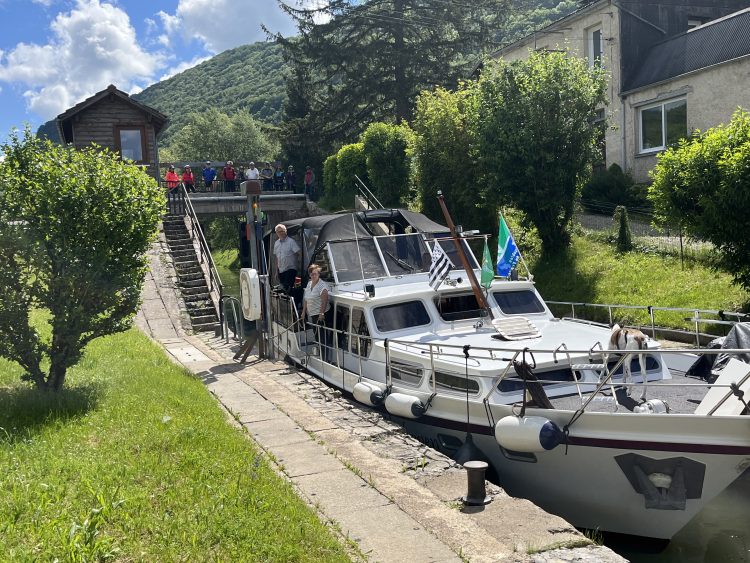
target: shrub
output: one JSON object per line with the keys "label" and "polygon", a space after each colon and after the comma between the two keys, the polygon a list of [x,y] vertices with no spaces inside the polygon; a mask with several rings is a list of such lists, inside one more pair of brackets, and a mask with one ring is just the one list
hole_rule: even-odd
{"label": "shrub", "polygon": [[642,185],[636,185],[630,175],[624,172],[618,164],[612,164],[606,171],[595,174],[587,184],[583,187],[581,195],[582,203],[587,210],[597,213],[606,213],[619,205],[630,207],[645,207],[649,205],[647,198],[647,189]]}
{"label": "shrub", "polygon": [[325,205],[327,198],[331,195],[335,194],[337,174],[337,154],[333,154],[326,158],[323,167],[323,176],[321,186],[321,191],[319,198],[323,198],[323,204]]}
{"label": "shrub", "polygon": [[616,247],[619,252],[626,252],[632,250],[633,246],[632,239],[632,235],[628,217],[627,208],[623,206],[617,206],[614,213],[613,218],[614,222],[618,225],[618,233]]}
{"label": "shrub", "polygon": [[384,207],[399,207],[408,200],[410,160],[407,154],[411,132],[408,126],[383,123],[373,123],[366,129],[361,138],[363,144],[366,161],[367,175],[371,183],[370,188]]}
{"label": "shrub", "polygon": [[366,165],[363,143],[356,143],[343,146],[337,154],[337,169],[335,197],[331,198],[330,203],[332,209],[351,209],[354,205],[354,197],[356,192],[355,181],[355,174],[366,181]]}

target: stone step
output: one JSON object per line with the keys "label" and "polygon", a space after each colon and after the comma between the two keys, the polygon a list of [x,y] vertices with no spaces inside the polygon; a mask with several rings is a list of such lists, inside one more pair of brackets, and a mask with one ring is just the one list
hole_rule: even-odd
{"label": "stone step", "polygon": [[175,262],[175,266],[178,270],[178,274],[185,273],[202,273],[200,266],[194,261],[190,261],[188,262]]}
{"label": "stone step", "polygon": [[204,275],[202,271],[197,271],[195,272],[178,272],[179,281],[180,283],[187,282],[200,281],[205,283]]}
{"label": "stone step", "polygon": [[167,237],[166,241],[171,250],[174,247],[192,246],[192,239],[186,236],[179,238],[173,238]]}
{"label": "stone step", "polygon": [[204,283],[202,286],[190,287],[185,287],[181,289],[183,296],[204,295],[208,295],[208,288]]}
{"label": "stone step", "polygon": [[171,248],[170,250],[173,257],[179,257],[192,256],[197,257],[195,250],[191,245],[180,245],[185,247],[183,248]]}
{"label": "stone step", "polygon": [[205,281],[202,276],[200,278],[185,280],[180,279],[179,284],[180,288],[187,289],[199,287],[203,287],[207,290],[208,289]]}
{"label": "stone step", "polygon": [[200,303],[196,303],[194,307],[187,306],[189,315],[192,317],[210,316],[212,315],[216,318],[216,311],[212,305],[206,306],[201,305]]}
{"label": "stone step", "polygon": [[192,243],[184,242],[186,243],[177,243],[171,244],[169,245],[171,253],[176,251],[193,249],[194,251],[194,247]]}
{"label": "stone step", "polygon": [[179,256],[173,258],[175,266],[192,267],[190,266],[200,267],[198,262],[197,257]]}
{"label": "stone step", "polygon": [[219,329],[219,323],[207,323],[205,324],[193,324],[192,327],[195,332],[217,332]]}
{"label": "stone step", "polygon": [[203,302],[210,302],[210,295],[206,292],[201,293],[186,295],[183,298],[186,303]]}
{"label": "stone step", "polygon": [[202,324],[206,324],[211,323],[218,324],[218,319],[215,314],[211,315],[191,316],[191,322],[194,326],[197,324],[201,325]]}

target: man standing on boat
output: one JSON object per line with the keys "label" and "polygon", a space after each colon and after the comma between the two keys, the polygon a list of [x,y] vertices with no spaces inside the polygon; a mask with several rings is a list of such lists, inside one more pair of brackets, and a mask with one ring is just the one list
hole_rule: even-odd
{"label": "man standing on boat", "polygon": [[276,234],[279,239],[275,241],[273,251],[277,261],[277,269],[279,282],[287,293],[293,288],[297,272],[297,265],[301,256],[301,252],[297,243],[291,238],[287,236],[287,230],[284,224],[278,224],[275,229]]}

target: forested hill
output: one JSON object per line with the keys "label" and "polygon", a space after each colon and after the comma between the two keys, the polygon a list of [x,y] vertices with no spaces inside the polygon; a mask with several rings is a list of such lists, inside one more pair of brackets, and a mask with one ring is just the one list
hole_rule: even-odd
{"label": "forested hill", "polygon": [[[192,112],[200,112],[214,107],[227,114],[243,109],[250,111],[257,120],[276,125],[281,119],[282,106],[286,97],[283,73],[284,67],[280,46],[274,43],[258,42],[225,51],[198,65],[150,86],[131,98],[156,109],[168,116],[170,121],[160,138],[160,145],[168,144],[170,137],[186,124],[188,115]],[[57,141],[58,135],[53,119],[41,126],[37,133]]]}
{"label": "forested hill", "polygon": [[274,43],[258,42],[225,51],[198,65],[168,79],[155,84],[134,95],[134,99],[157,109],[169,117],[171,123],[160,139],[161,144],[166,144],[173,133],[185,125],[189,112],[201,112],[213,106],[228,114],[245,108],[259,121],[272,124],[280,122],[282,106],[286,96],[284,82],[284,64],[279,46]]}

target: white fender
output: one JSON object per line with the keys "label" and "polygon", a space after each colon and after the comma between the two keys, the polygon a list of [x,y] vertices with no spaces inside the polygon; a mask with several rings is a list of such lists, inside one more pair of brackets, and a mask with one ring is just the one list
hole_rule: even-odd
{"label": "white fender", "polygon": [[243,317],[247,320],[258,320],[261,316],[261,305],[260,282],[257,271],[249,268],[242,268],[240,271],[240,282],[241,302]]}
{"label": "white fender", "polygon": [[384,390],[380,387],[374,384],[364,381],[360,381],[354,385],[352,392],[354,397],[359,402],[371,406],[376,406],[382,403]]}
{"label": "white fender", "polygon": [[633,408],[633,412],[644,414],[653,414],[670,413],[670,406],[665,402],[659,399],[651,399],[639,405],[637,405]]}
{"label": "white fender", "polygon": [[389,413],[406,418],[416,419],[424,413],[426,409],[419,398],[414,396],[398,393],[390,393],[385,400],[385,406]]}
{"label": "white fender", "polygon": [[563,433],[555,423],[543,417],[533,416],[526,417],[506,416],[497,422],[495,428],[495,436],[499,445],[506,449],[521,452],[535,453],[550,450],[562,443],[564,438]]}

